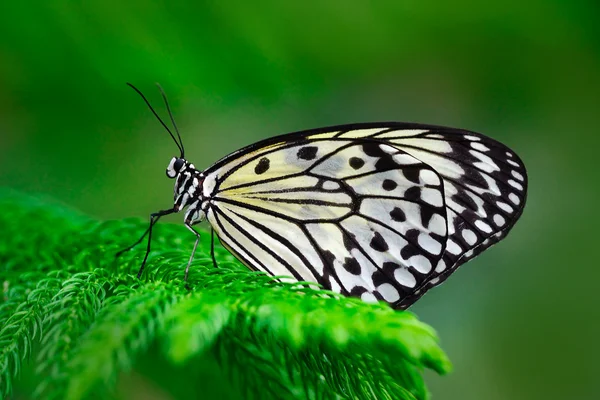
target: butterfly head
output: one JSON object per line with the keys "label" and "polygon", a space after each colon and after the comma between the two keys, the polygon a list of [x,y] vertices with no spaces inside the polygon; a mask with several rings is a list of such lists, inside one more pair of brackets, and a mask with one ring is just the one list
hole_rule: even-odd
{"label": "butterfly head", "polygon": [[166,170],[166,173],[167,177],[172,178],[170,179],[176,178],[179,173],[183,171],[187,167],[188,163],[184,158],[177,157],[173,157],[170,162]]}

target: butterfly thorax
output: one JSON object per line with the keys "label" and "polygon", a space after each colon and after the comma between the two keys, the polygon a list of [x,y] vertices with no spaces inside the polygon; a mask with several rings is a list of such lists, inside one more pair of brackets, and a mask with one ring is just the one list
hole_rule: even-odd
{"label": "butterfly thorax", "polygon": [[173,157],[166,171],[168,178],[175,178],[174,193],[174,208],[176,212],[181,211],[187,207],[188,208],[185,215],[185,222],[188,224],[193,224],[201,221],[205,218],[205,214],[201,207],[203,201],[202,190],[202,184],[204,180],[203,174],[195,168],[195,166],[182,158]]}

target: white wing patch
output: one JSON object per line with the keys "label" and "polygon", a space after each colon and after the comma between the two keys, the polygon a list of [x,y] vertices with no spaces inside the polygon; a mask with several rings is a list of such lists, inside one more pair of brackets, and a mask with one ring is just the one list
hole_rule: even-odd
{"label": "white wing patch", "polygon": [[279,276],[319,283],[328,289],[368,301],[383,300],[398,308],[407,308],[430,288],[444,281],[457,267],[504,237],[522,212],[526,194],[526,171],[517,156],[500,143],[472,132],[443,128],[391,124],[358,128],[338,127],[327,131],[290,134],[234,153],[207,170],[203,188],[210,205],[208,219],[223,243],[249,267]]}

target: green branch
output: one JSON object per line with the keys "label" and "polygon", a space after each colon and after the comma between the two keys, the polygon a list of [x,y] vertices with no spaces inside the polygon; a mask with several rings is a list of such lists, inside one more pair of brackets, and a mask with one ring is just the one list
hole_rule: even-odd
{"label": "green branch", "polygon": [[[48,199],[36,199],[5,190],[0,191],[0,268],[2,288],[0,307],[0,396],[7,397],[13,390],[27,397],[80,399],[95,395],[115,395],[136,373],[177,397],[200,397],[212,391],[234,398],[305,398],[427,399],[422,373],[425,367],[444,374],[451,366],[438,344],[436,334],[409,312],[397,312],[382,304],[369,304],[301,284],[282,283],[262,273],[249,271],[220,246],[215,249],[219,268],[213,268],[209,253],[210,236],[204,232],[189,278],[189,290],[183,282],[183,273],[194,240],[181,225],[158,225],[152,251],[144,277],[139,281],[134,276],[144,251],[143,245],[115,260],[114,253],[136,240],[146,227],[146,222],[137,219],[99,222]],[[19,386],[19,374],[24,371],[35,387]]]}

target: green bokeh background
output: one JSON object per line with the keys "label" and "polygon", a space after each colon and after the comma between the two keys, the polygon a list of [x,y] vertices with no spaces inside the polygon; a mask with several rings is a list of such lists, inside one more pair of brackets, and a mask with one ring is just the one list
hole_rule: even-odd
{"label": "green bokeh background", "polygon": [[[173,182],[165,178],[165,168],[176,147],[136,94],[124,84],[129,81],[141,88],[158,108],[162,107],[154,82],[159,82],[168,93],[190,160],[204,168],[222,156],[259,139],[291,131],[351,122],[399,120],[461,127],[485,133],[509,145],[522,157],[529,171],[530,187],[528,206],[509,238],[460,270],[442,286],[421,299],[412,310],[439,331],[443,346],[455,364],[455,372],[445,377],[428,375],[429,386],[436,399],[596,399],[600,397],[600,345],[597,244],[599,186],[600,26],[598,1],[545,0],[488,2],[457,0],[450,2],[393,1],[153,1],[56,1],[7,2],[0,3],[0,184],[29,192],[49,194],[101,219],[141,216],[171,206]],[[153,385],[140,377],[139,385],[148,393]],[[168,392],[156,390],[155,398],[169,398]]]}

